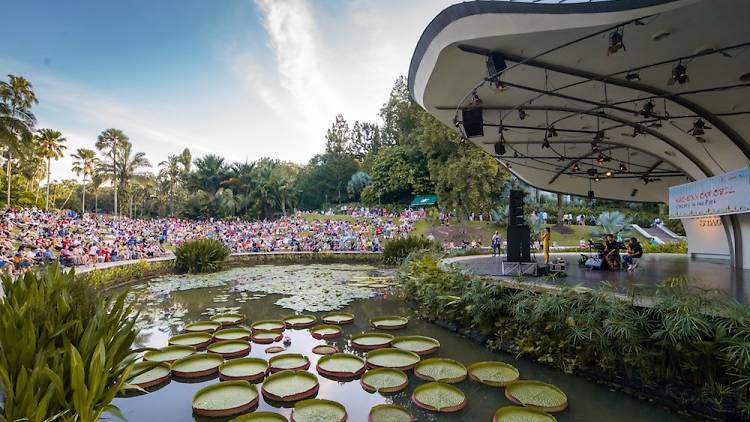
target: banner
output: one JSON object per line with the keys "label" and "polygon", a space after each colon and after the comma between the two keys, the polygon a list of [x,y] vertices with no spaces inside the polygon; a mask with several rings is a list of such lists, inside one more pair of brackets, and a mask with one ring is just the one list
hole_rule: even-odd
{"label": "banner", "polygon": [[669,218],[674,219],[745,213],[750,212],[750,171],[747,167],[731,171],[724,174],[681,185],[669,187]]}

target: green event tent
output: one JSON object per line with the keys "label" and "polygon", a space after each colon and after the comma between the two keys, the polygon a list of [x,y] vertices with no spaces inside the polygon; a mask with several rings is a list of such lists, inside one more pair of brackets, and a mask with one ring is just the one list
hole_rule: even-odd
{"label": "green event tent", "polygon": [[412,201],[409,206],[410,208],[417,207],[421,207],[433,205],[436,205],[438,199],[436,195],[417,195]]}

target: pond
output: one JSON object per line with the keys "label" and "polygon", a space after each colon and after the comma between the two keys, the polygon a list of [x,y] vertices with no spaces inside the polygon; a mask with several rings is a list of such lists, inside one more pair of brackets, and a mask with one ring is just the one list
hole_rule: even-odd
{"label": "pond", "polygon": [[[263,319],[277,319],[296,313],[311,313],[321,317],[327,310],[340,309],[355,314],[354,324],[343,325],[343,336],[328,340],[315,340],[306,329],[287,329],[284,334],[292,340],[286,352],[303,354],[309,357],[311,365],[308,371],[318,376],[320,387],[316,397],[337,401],[346,407],[349,421],[357,422],[366,421],[370,408],[381,403],[394,403],[407,407],[418,421],[490,421],[498,408],[511,404],[505,397],[501,388],[491,387],[467,380],[454,384],[463,391],[468,399],[468,407],[454,414],[425,412],[411,403],[410,397],[414,388],[426,382],[409,373],[409,385],[406,390],[393,394],[369,393],[362,388],[358,380],[336,381],[317,374],[315,367],[320,356],[310,352],[314,346],[320,344],[335,344],[341,351],[362,356],[366,354],[351,349],[350,336],[370,329],[367,324],[371,318],[387,315],[411,316],[410,308],[398,299],[396,289],[391,286],[373,288],[365,286],[362,281],[365,277],[390,275],[388,271],[368,266],[356,265],[261,265],[199,276],[169,276],[130,286],[131,296],[142,315],[137,346],[165,347],[170,336],[181,333],[184,324],[208,319],[210,313],[238,309],[247,316],[247,323]],[[567,393],[570,408],[555,415],[559,421],[677,421],[685,418],[645,402],[611,390],[604,386],[502,353],[493,352],[436,325],[412,318],[406,328],[392,332],[395,336],[420,335],[432,337],[441,341],[440,351],[428,357],[444,357],[454,359],[466,365],[480,361],[494,360],[506,362],[518,368],[521,379],[538,380],[553,384]],[[190,383],[173,380],[152,392],[138,396],[117,398],[114,403],[120,408],[128,421],[182,422],[187,421],[224,421],[232,418],[206,418],[193,415],[191,405],[192,395],[202,387],[220,382],[217,378]],[[289,417],[292,408],[266,402],[261,396],[257,409],[277,412]],[[282,345],[282,341],[271,344],[253,344],[250,356],[268,359],[274,355],[265,353],[267,346]]]}

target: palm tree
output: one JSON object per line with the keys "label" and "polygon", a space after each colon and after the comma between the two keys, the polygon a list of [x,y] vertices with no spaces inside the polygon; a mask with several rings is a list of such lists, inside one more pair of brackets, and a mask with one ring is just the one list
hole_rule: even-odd
{"label": "palm tree", "polygon": [[128,203],[129,216],[133,216],[133,190],[129,183],[132,181],[141,181],[147,178],[150,174],[139,171],[143,168],[152,166],[150,162],[146,157],[145,152],[138,152],[132,155],[132,143],[126,142],[120,152],[119,162],[120,164],[116,185],[121,184],[128,194],[129,204]]}
{"label": "palm tree", "polygon": [[113,184],[114,194],[114,215],[118,216],[118,188],[117,184],[118,176],[117,172],[118,168],[118,155],[121,149],[127,144],[129,144],[129,139],[120,129],[110,128],[103,131],[97,138],[95,146],[99,151],[104,151],[111,161],[109,168],[113,174],[110,175]]}
{"label": "palm tree", "polygon": [[167,160],[160,162],[159,165],[161,168],[159,172],[159,176],[165,179],[169,185],[170,207],[170,216],[174,216],[175,189],[183,173],[183,169],[181,166],[182,162],[179,155],[169,155]]}
{"label": "palm tree", "polygon": [[596,219],[597,227],[592,229],[592,236],[603,236],[607,234],[615,234],[621,231],[623,235],[627,235],[631,221],[626,215],[618,211],[604,211]]}
{"label": "palm tree", "polygon": [[38,102],[30,82],[22,77],[8,74],[9,82],[0,81],[0,144],[8,149],[7,174],[7,206],[10,207],[11,195],[12,165],[13,153],[20,156],[26,144],[30,144],[33,138],[33,130],[36,120],[29,108]]}
{"label": "palm tree", "polygon": [[45,211],[49,211],[50,176],[51,171],[51,159],[57,160],[63,156],[63,150],[67,148],[63,144],[66,140],[59,131],[45,128],[40,130],[39,131],[36,136],[42,150],[43,155],[47,161],[47,181],[46,190]]}
{"label": "palm tree", "polygon": [[[91,180],[92,184],[92,188],[94,189],[95,200],[94,207],[94,213],[98,213],[98,191],[101,185],[105,179],[98,171],[98,167],[94,167],[93,174]],[[98,165],[98,158],[96,161],[96,165]]]}
{"label": "palm tree", "polygon": [[79,148],[72,156],[75,160],[73,163],[73,172],[78,176],[83,175],[82,192],[81,213],[85,215],[86,182],[87,175],[92,177],[92,179],[96,172],[96,166],[98,162],[95,151],[87,148]]}
{"label": "palm tree", "polygon": [[186,147],[179,156],[179,161],[183,168],[185,174],[189,173],[191,170],[192,156],[190,150]]}

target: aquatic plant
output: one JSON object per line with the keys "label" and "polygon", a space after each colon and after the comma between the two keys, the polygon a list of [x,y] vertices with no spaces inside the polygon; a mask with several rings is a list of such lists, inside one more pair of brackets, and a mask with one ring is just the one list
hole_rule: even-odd
{"label": "aquatic plant", "polygon": [[228,258],[230,251],[222,242],[214,239],[198,239],[185,242],[178,246],[175,251],[175,267],[178,272],[189,273],[201,273],[218,271],[222,268],[224,261]]}
{"label": "aquatic plant", "polygon": [[439,242],[420,236],[411,236],[394,239],[386,242],[383,251],[383,258],[385,263],[398,265],[413,252],[418,251],[441,251],[442,247]]}
{"label": "aquatic plant", "polygon": [[111,404],[116,394],[122,390],[131,372],[133,364],[132,344],[136,337],[135,322],[131,307],[125,304],[126,293],[113,297],[105,296],[89,283],[76,278],[74,271],[64,272],[55,264],[37,272],[27,272],[15,281],[5,275],[1,280],[5,296],[0,301],[0,383],[4,392],[4,401],[0,410],[0,422],[23,420],[38,422],[54,419],[60,421],[95,422],[106,412],[119,416],[119,410]]}

